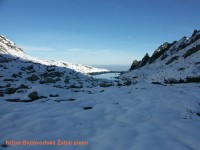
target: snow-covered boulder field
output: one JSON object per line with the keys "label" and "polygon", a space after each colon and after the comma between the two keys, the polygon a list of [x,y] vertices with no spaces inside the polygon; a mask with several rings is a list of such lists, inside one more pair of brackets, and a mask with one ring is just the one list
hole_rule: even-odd
{"label": "snow-covered boulder field", "polygon": [[[124,149],[137,150],[167,150],[171,149],[180,150],[199,150],[200,144],[200,96],[199,92],[200,88],[199,84],[192,83],[170,86],[157,85],[148,83],[139,83],[134,85],[119,87],[115,86],[107,88],[102,88],[98,87],[77,92],[69,90],[60,90],[59,97],[53,97],[48,100],[40,100],[27,103],[21,102],[8,102],[1,98],[0,107],[0,136],[0,149],[4,150],[25,150],[29,149],[36,150],[72,150],[76,149],[81,150],[120,150]],[[49,142],[54,141],[56,145],[45,145],[45,141]],[[83,142],[82,145],[74,145],[77,140]],[[12,140],[21,142],[21,144],[11,144]]]}
{"label": "snow-covered boulder field", "polygon": [[[122,75],[118,81],[111,81],[96,79],[86,75],[88,73],[101,71],[105,72],[106,70],[94,68],[87,66],[70,64],[70,63],[54,61],[52,62],[44,61],[28,56],[17,46],[13,42],[0,35],[0,150],[89,150],[121,150],[125,149],[132,150],[199,150],[200,146],[200,86],[199,82],[193,83],[191,81],[198,81],[199,73],[199,54],[198,46],[200,42],[198,38],[185,38],[174,45],[175,50],[169,44],[161,46],[150,58],[147,54],[141,62],[134,62],[129,72]],[[186,44],[182,49],[178,48],[184,40]],[[194,33],[192,37],[199,35],[199,31]],[[176,82],[182,80],[182,84]]]}

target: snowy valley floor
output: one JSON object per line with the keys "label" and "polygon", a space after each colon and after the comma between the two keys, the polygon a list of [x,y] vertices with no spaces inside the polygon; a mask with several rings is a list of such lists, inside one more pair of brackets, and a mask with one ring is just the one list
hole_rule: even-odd
{"label": "snowy valley floor", "polygon": [[[139,83],[134,85],[119,87],[115,86],[106,88],[95,88],[81,89],[82,91],[74,91],[68,90],[62,91],[62,97],[58,98],[53,98],[47,101],[43,99],[28,103],[18,102],[9,102],[2,98],[0,102],[0,149],[4,150],[41,150],[45,149],[52,150],[56,149],[71,150],[121,150],[125,149],[132,150],[199,150],[200,146],[200,116],[197,115],[200,113],[200,84],[179,84],[171,86],[167,86],[144,83]],[[23,140],[40,141],[55,141],[57,145],[59,140],[71,141],[73,145],[60,145],[50,146],[44,145],[40,146],[10,145],[6,146],[6,140],[13,140],[22,142]],[[73,146],[75,140],[85,141],[84,146]]]}

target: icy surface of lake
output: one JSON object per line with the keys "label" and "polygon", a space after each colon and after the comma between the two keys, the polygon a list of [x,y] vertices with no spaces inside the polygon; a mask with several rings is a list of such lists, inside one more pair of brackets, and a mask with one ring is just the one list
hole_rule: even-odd
{"label": "icy surface of lake", "polygon": [[117,77],[121,74],[119,73],[102,73],[104,74],[92,75],[93,78],[100,79],[114,80],[118,80],[115,78]]}

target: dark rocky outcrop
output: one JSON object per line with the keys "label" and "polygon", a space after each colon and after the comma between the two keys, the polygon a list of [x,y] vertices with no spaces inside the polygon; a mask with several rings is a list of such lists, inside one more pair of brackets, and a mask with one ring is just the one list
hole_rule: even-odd
{"label": "dark rocky outcrop", "polygon": [[179,56],[175,56],[171,58],[166,64],[167,65],[168,65],[179,58]]}
{"label": "dark rocky outcrop", "polygon": [[156,51],[155,49],[155,51],[151,57],[149,61],[149,64],[153,63],[156,59],[158,59],[163,53],[164,55],[164,51],[165,53],[171,46],[171,44],[167,42],[165,43],[160,46],[159,47]]}
{"label": "dark rocky outcrop", "polygon": [[140,63],[140,61],[134,60],[131,66],[130,70],[132,70],[137,69]]}
{"label": "dark rocky outcrop", "polygon": [[145,55],[140,63],[140,67],[144,66],[149,62],[150,58],[149,54],[147,52],[146,55]]}
{"label": "dark rocky outcrop", "polygon": [[[171,43],[166,42],[158,47],[154,52],[152,56],[150,58],[147,53],[141,61],[134,60],[129,70],[133,70],[153,63],[160,58],[161,62],[162,61],[166,59],[170,56],[187,47],[196,41],[200,39],[200,30],[194,30],[194,31],[191,37],[189,38],[185,37],[185,36],[178,41],[175,41]],[[200,45],[196,45],[196,46],[191,48],[183,55],[181,55],[185,58],[186,58],[200,50]],[[167,65],[180,58],[177,56],[173,57],[171,59],[166,62],[166,66]]]}
{"label": "dark rocky outcrop", "polygon": [[200,50],[200,45],[197,45],[197,46],[190,49],[182,56],[185,58],[186,58]]}
{"label": "dark rocky outcrop", "polygon": [[141,61],[134,60],[131,66],[130,70],[133,70],[146,65],[149,61],[150,57],[148,53],[146,53],[146,54]]}

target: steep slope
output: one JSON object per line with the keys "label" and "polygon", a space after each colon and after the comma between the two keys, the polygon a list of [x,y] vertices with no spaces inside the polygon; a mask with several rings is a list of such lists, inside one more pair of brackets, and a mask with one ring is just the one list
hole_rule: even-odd
{"label": "steep slope", "polygon": [[167,42],[158,47],[155,51],[151,57],[149,57],[147,53],[142,60],[143,61],[136,61],[135,59],[130,69],[132,71],[122,76],[127,77],[134,78],[135,81],[161,82],[169,83],[192,82],[200,82],[200,31],[195,30],[191,37],[190,38],[184,37],[179,40],[180,41],[175,41],[171,43],[167,43]]}
{"label": "steep slope", "polygon": [[18,57],[25,60],[50,66],[56,65],[55,66],[63,67],[67,68],[72,69],[78,72],[85,73],[98,72],[107,71],[109,70],[96,68],[95,67],[87,66],[79,64],[73,64],[68,62],[58,61],[53,61],[55,60],[50,61],[46,61],[35,58],[28,55],[24,53],[24,51],[19,47],[11,41],[5,37],[1,35],[0,36],[0,54],[8,54],[13,56]]}
{"label": "steep slope", "polygon": [[66,89],[79,89],[83,87],[89,88],[97,86],[101,83],[106,81],[94,79],[81,73],[96,72],[101,71],[105,71],[107,70],[94,68],[77,64],[73,64],[65,62],[52,61],[52,62],[40,60],[29,56],[24,53],[23,50],[11,41],[7,39],[3,36],[0,36],[0,97],[4,97],[4,99],[13,99],[16,101],[28,101],[56,96],[57,97],[56,91],[63,90],[64,93]]}

